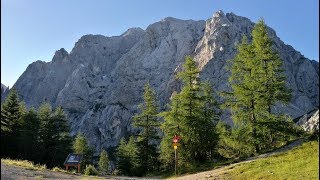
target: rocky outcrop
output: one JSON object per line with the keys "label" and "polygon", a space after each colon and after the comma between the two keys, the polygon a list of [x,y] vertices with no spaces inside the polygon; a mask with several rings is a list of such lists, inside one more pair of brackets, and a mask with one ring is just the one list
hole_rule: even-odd
{"label": "rocky outcrop", "polygon": [[[230,89],[228,82],[229,72],[225,69],[228,59],[232,59],[236,52],[236,46],[244,33],[250,38],[250,33],[254,25],[249,19],[230,13],[225,14],[220,11],[215,13],[213,17],[205,21],[181,20],[169,17],[148,26],[146,30],[135,28],[130,29],[120,36],[108,37],[100,35],[86,35],[80,38],[70,53],[61,48],[56,52],[51,62],[36,61],[30,65],[14,85],[23,97],[28,106],[37,106],[45,100],[55,105],[61,105],[66,111],[70,120],[72,135],[80,131],[84,133],[98,152],[103,148],[113,147],[117,145],[121,137],[133,130],[131,126],[131,118],[137,111],[137,105],[142,102],[143,87],[146,82],[150,83],[157,93],[160,109],[164,109],[172,93],[180,90],[181,83],[176,79],[176,75],[182,68],[182,64],[186,55],[192,55],[201,69],[200,78],[210,80],[216,91],[226,91]],[[274,47],[279,53],[284,62],[284,67],[288,85],[292,89],[293,99],[288,105],[280,104],[274,107],[274,111],[284,112],[296,118],[316,108],[319,102],[319,73],[317,68],[319,64],[306,58],[290,46],[283,43],[276,35],[275,31],[269,28],[269,34],[274,42]],[[223,119],[228,120],[228,113],[224,113]]]}
{"label": "rocky outcrop", "polygon": [[306,114],[302,117],[299,120],[296,124],[299,126],[301,126],[303,129],[304,130],[308,132],[319,132],[319,108],[318,110],[311,112],[313,113],[308,113]]}
{"label": "rocky outcrop", "polygon": [[7,87],[3,84],[1,82],[1,103],[2,103],[5,97],[8,93],[9,91],[9,87]]}

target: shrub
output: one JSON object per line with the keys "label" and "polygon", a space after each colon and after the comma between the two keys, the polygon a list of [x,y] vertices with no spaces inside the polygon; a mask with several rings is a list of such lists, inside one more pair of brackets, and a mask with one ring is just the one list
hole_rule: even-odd
{"label": "shrub", "polygon": [[86,175],[91,175],[95,176],[98,175],[98,172],[93,165],[88,165],[87,167],[86,165],[85,174]]}
{"label": "shrub", "polygon": [[58,167],[54,167],[53,169],[52,167],[52,171],[57,172],[62,172],[66,173],[67,171]]}

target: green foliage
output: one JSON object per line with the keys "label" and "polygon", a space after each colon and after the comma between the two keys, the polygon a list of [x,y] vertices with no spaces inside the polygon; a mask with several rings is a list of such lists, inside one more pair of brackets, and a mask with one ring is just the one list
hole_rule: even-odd
{"label": "green foliage", "polygon": [[87,140],[83,134],[79,133],[78,133],[74,141],[73,146],[73,152],[77,154],[82,154],[82,158],[81,163],[82,167],[84,167],[89,164],[92,164],[93,154],[93,150],[88,144]]}
{"label": "green foliage", "polygon": [[212,95],[212,91],[208,83],[202,84],[199,79],[199,69],[198,69],[195,61],[188,55],[183,66],[184,70],[177,75],[182,80],[183,84],[182,90],[172,98],[167,111],[160,113],[160,116],[164,117],[164,123],[160,126],[164,134],[161,144],[161,151],[160,158],[163,164],[166,169],[171,169],[174,161],[174,151],[172,147],[172,139],[175,135],[179,135],[181,138],[181,145],[178,149],[179,155],[179,163],[182,168],[188,164],[197,161],[201,162],[213,158],[214,150],[216,143],[215,123],[218,119],[219,115],[217,112],[217,104]]}
{"label": "green foliage", "polygon": [[[247,129],[246,135],[239,139],[240,144],[236,145],[231,139],[237,141],[239,140],[221,136],[221,138],[225,138],[221,151],[230,145],[232,150],[235,146],[239,148],[245,145],[250,147],[254,146],[254,153],[264,152],[276,147],[286,141],[291,137],[297,134],[292,121],[283,115],[271,111],[276,102],[285,103],[289,102],[290,98],[290,91],[286,86],[285,81],[285,77],[282,73],[282,62],[278,55],[273,49],[271,40],[268,36],[266,26],[261,19],[255,26],[252,32],[252,42],[250,45],[244,35],[242,42],[238,46],[238,52],[235,57],[231,62],[231,74],[229,81],[231,85],[232,91],[228,93],[224,93],[225,101],[224,107],[231,109],[231,117],[235,126],[230,135],[241,133],[243,129]],[[253,154],[251,152],[244,154]]]}
{"label": "green foliage", "polygon": [[84,172],[85,175],[89,175],[96,176],[100,174],[98,172],[93,165],[89,165],[87,166],[86,167],[86,168]]}
{"label": "green foliage", "polygon": [[157,119],[158,119],[157,115],[158,115],[155,96],[155,92],[151,89],[150,85],[147,83],[144,88],[144,103],[139,105],[139,107],[141,112],[133,117],[134,122],[132,123],[135,127],[139,128],[140,132],[136,135],[137,137],[137,144],[139,148],[139,158],[143,167],[142,168],[147,172],[149,172],[156,169],[158,164],[157,160],[158,158],[157,145],[156,141],[160,139],[158,131],[160,124]]}
{"label": "green foliage", "polygon": [[19,102],[18,95],[18,94],[15,88],[12,88],[10,91],[8,96],[3,104],[2,103],[1,110],[1,156],[4,157],[10,157],[15,158],[19,156],[18,147],[18,136],[21,129],[22,120],[22,116],[25,112],[25,107],[23,103]]}
{"label": "green foliage", "polygon": [[136,175],[141,176],[142,174],[141,165],[139,159],[139,150],[137,145],[134,141],[134,137],[130,137],[129,141],[126,143],[124,139],[122,138],[117,149],[117,153],[116,153],[118,158],[117,161],[117,170],[118,168],[120,174],[125,175]]}
{"label": "green foliage", "polygon": [[23,121],[22,122],[21,129],[20,133],[18,137],[19,149],[19,151],[24,159],[28,159],[34,161],[39,161],[39,159],[37,160],[39,153],[35,153],[40,151],[39,147],[40,145],[39,133],[40,125],[40,119],[38,118],[36,110],[32,107],[27,113],[22,116]]}
{"label": "green foliage", "polygon": [[100,154],[99,162],[98,163],[99,167],[99,171],[104,174],[108,173],[109,171],[109,160],[107,152],[103,149]]}
{"label": "green foliage", "polygon": [[226,124],[222,122],[219,122],[216,127],[217,131],[218,135],[219,133],[218,152],[219,154],[226,158],[235,159],[249,157],[255,154],[255,148],[252,143],[253,139],[250,135],[251,130],[249,126],[240,126],[232,128]]}
{"label": "green foliage", "polygon": [[1,113],[1,155],[7,157],[31,160],[37,163],[45,164],[49,167],[57,166],[61,166],[64,160],[70,151],[71,147],[71,139],[69,135],[69,126],[64,112],[61,107],[57,107],[53,112],[50,104],[46,103],[43,104],[39,107],[38,112],[33,108],[27,110],[25,103],[18,100],[18,93],[14,87],[10,92],[4,103],[2,104]]}
{"label": "green foliage", "polygon": [[21,116],[20,109],[19,101],[18,98],[18,94],[15,88],[12,88],[8,96],[5,101],[2,105],[1,110],[1,133],[12,132],[14,133],[17,127],[19,127],[20,123],[19,120]]}
{"label": "green foliage", "polygon": [[69,135],[69,127],[67,123],[67,120],[63,111],[62,108],[58,107],[53,112],[51,105],[47,103],[40,104],[38,111],[38,116],[40,120],[39,138],[41,154],[40,155],[42,163],[46,163],[48,167],[53,167],[56,165],[62,165],[62,163],[70,151],[71,149],[71,139]]}

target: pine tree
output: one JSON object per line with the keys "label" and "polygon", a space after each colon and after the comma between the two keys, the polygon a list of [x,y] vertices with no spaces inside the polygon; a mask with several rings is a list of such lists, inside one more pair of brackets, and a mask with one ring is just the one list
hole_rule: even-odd
{"label": "pine tree", "polygon": [[135,142],[133,137],[130,137],[129,141],[126,143],[123,137],[121,140],[117,149],[117,153],[116,153],[118,158],[117,161],[117,168],[120,172],[121,174],[126,175],[137,175],[141,176],[142,174],[141,165],[139,159],[139,150],[137,145]]}
{"label": "pine tree", "polygon": [[79,133],[78,133],[73,144],[73,152],[77,154],[82,154],[82,158],[81,163],[82,167],[84,167],[89,164],[92,164],[93,152],[92,148],[89,146],[87,140],[83,134]]}
{"label": "pine tree", "polygon": [[99,162],[98,163],[100,172],[104,174],[107,174],[109,171],[109,160],[107,152],[103,149],[100,154]]}
{"label": "pine tree", "polygon": [[150,86],[147,82],[144,89],[144,103],[139,105],[140,110],[141,112],[133,117],[134,122],[133,125],[141,130],[137,135],[138,145],[139,146],[140,158],[145,170],[148,172],[156,168],[157,161],[158,157],[156,140],[157,142],[160,138],[158,134],[158,129],[160,125],[157,119],[158,119],[157,114],[158,114],[157,109],[155,97],[155,93]]}

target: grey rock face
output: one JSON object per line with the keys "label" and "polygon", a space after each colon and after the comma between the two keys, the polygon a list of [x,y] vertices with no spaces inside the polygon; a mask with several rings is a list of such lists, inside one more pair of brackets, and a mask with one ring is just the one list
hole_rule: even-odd
{"label": "grey rock face", "polygon": [[[211,81],[216,91],[225,91],[230,90],[228,83],[229,72],[225,68],[227,60],[233,58],[236,52],[236,44],[240,42],[243,33],[249,37],[254,24],[249,19],[230,13],[225,14],[220,10],[212,18],[205,21],[181,20],[169,17],[148,26],[146,30],[135,28],[130,29],[120,36],[110,37],[99,35],[86,35],[80,38],[70,53],[62,49],[56,52],[51,62],[37,61],[31,64],[14,85],[23,97],[28,106],[37,106],[45,99],[55,105],[61,105],[66,111],[70,120],[72,136],[81,130],[88,138],[91,145],[95,147],[97,154],[102,148],[115,147],[118,143],[121,137],[134,130],[131,126],[131,118],[137,111],[137,105],[142,102],[143,87],[146,82],[150,83],[157,93],[159,108],[164,109],[172,93],[179,91],[181,84],[175,76],[182,68],[182,64],[186,55],[192,55],[201,69],[200,78],[204,80],[207,79]],[[269,28],[269,34],[274,42],[277,50],[284,61],[284,66],[288,81],[288,86],[293,90],[293,100],[287,105],[280,104],[274,107],[275,111],[284,112],[296,118],[317,107],[319,102],[319,75],[317,62],[308,60],[290,46],[283,43],[276,35],[275,31]],[[223,119],[228,121],[228,113],[224,113]]]}
{"label": "grey rock face", "polygon": [[319,132],[319,108],[318,110],[309,115],[310,114],[305,114],[304,116],[300,118],[298,122],[296,124],[302,127],[305,131],[310,132]]}
{"label": "grey rock face", "polygon": [[8,93],[9,92],[9,88],[5,86],[5,85],[1,83],[1,103],[4,101],[5,97]]}

